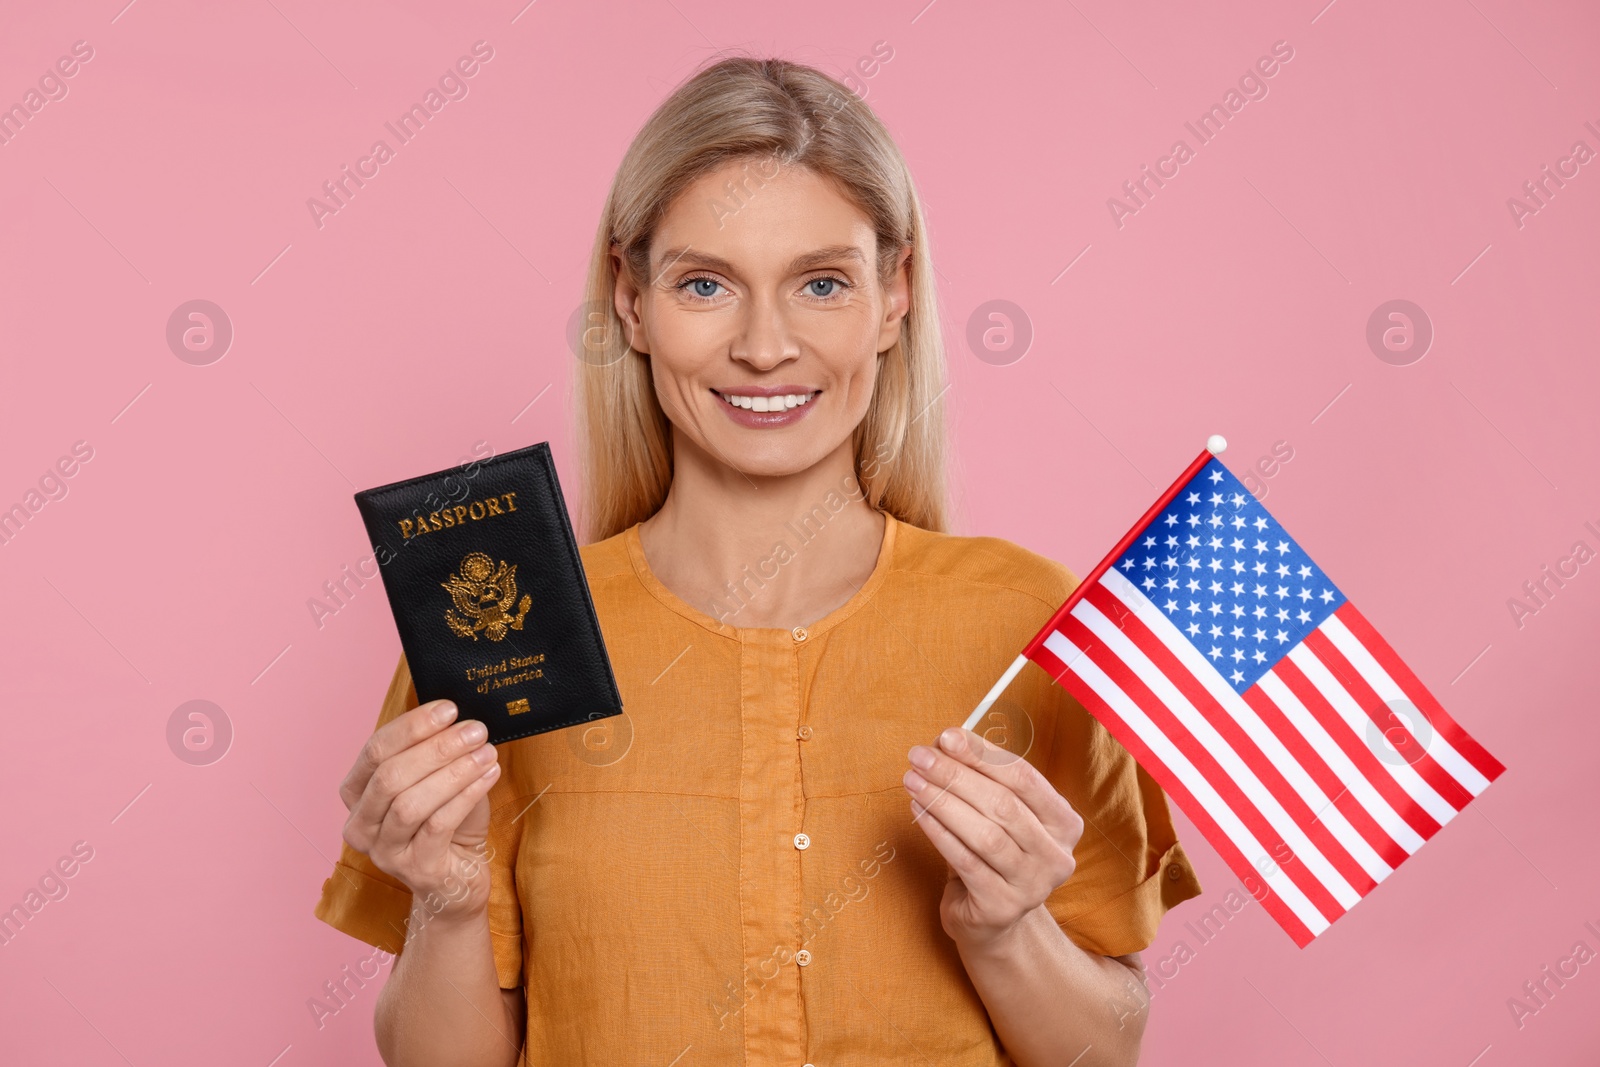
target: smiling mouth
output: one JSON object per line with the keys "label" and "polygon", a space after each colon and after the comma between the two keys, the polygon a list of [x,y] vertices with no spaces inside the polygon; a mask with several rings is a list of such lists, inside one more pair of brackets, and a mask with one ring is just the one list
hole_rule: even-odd
{"label": "smiling mouth", "polygon": [[803,392],[769,396],[727,393],[712,389],[713,393],[731,406],[757,412],[778,412],[805,405],[820,394],[821,390],[814,390]]}

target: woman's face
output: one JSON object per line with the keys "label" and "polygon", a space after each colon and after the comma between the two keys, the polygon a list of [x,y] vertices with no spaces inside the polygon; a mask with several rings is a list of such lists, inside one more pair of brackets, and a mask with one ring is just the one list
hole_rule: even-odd
{"label": "woman's face", "polygon": [[673,426],[708,458],[748,475],[781,476],[806,470],[847,444],[869,407],[881,353],[895,344],[910,300],[905,249],[889,286],[878,282],[876,237],[868,218],[825,179],[807,169],[770,160],[732,163],[702,177],[677,198],[657,228],[652,247],[649,279],[619,278],[616,303],[635,350],[649,356],[656,395]]}

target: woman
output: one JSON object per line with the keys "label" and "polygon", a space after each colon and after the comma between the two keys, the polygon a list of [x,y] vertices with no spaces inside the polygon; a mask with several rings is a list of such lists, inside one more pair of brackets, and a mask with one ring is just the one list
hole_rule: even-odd
{"label": "woman", "polygon": [[588,540],[582,558],[627,715],[494,747],[442,701],[419,706],[402,657],[373,733],[343,784],[346,847],[316,914],[398,957],[377,1004],[377,1043],[389,1064],[559,1064],[1133,1064],[1149,1003],[1139,959],[1167,908],[1200,892],[1159,788],[1079,705],[1037,669],[1018,676],[985,737],[955,728],[1076,583],[1066,568],[1000,539],[948,535],[939,411],[943,366],[931,261],[920,206],[898,150],[870,109],[837,82],[803,65],[738,58],[712,65],[678,89],[640,131],[615,177],[595,246],[587,294],[596,315],[576,370]]}

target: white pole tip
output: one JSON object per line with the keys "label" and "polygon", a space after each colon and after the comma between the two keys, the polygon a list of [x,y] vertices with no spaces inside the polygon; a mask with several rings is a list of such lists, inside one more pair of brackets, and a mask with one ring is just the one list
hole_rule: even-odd
{"label": "white pole tip", "polygon": [[1226,440],[1220,435],[1214,434],[1209,436],[1206,442],[1206,449],[1214,455],[1219,455],[1226,449],[1227,445]]}

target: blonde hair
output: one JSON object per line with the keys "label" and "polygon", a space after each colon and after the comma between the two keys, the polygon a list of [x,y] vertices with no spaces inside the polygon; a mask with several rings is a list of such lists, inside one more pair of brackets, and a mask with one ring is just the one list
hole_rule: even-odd
{"label": "blonde hair", "polygon": [[632,350],[613,302],[615,281],[609,255],[614,245],[634,279],[650,278],[649,251],[657,224],[680,193],[699,177],[730,162],[755,158],[804,167],[828,178],[867,215],[877,235],[879,279],[887,284],[909,244],[909,305],[898,342],[882,356],[871,406],[853,435],[856,475],[868,503],[912,525],[943,533],[947,528],[944,426],[937,403],[944,390],[945,358],[923,210],[902,155],[878,117],[842,83],[810,67],[777,59],[733,57],[716,62],[684,82],[653,114],[635,137],[613,178],[592,251],[579,334],[573,341],[578,359],[574,415],[584,486],[580,523],[585,541],[603,540],[654,514],[665,501],[673,473],[671,426],[656,397],[647,357]]}

